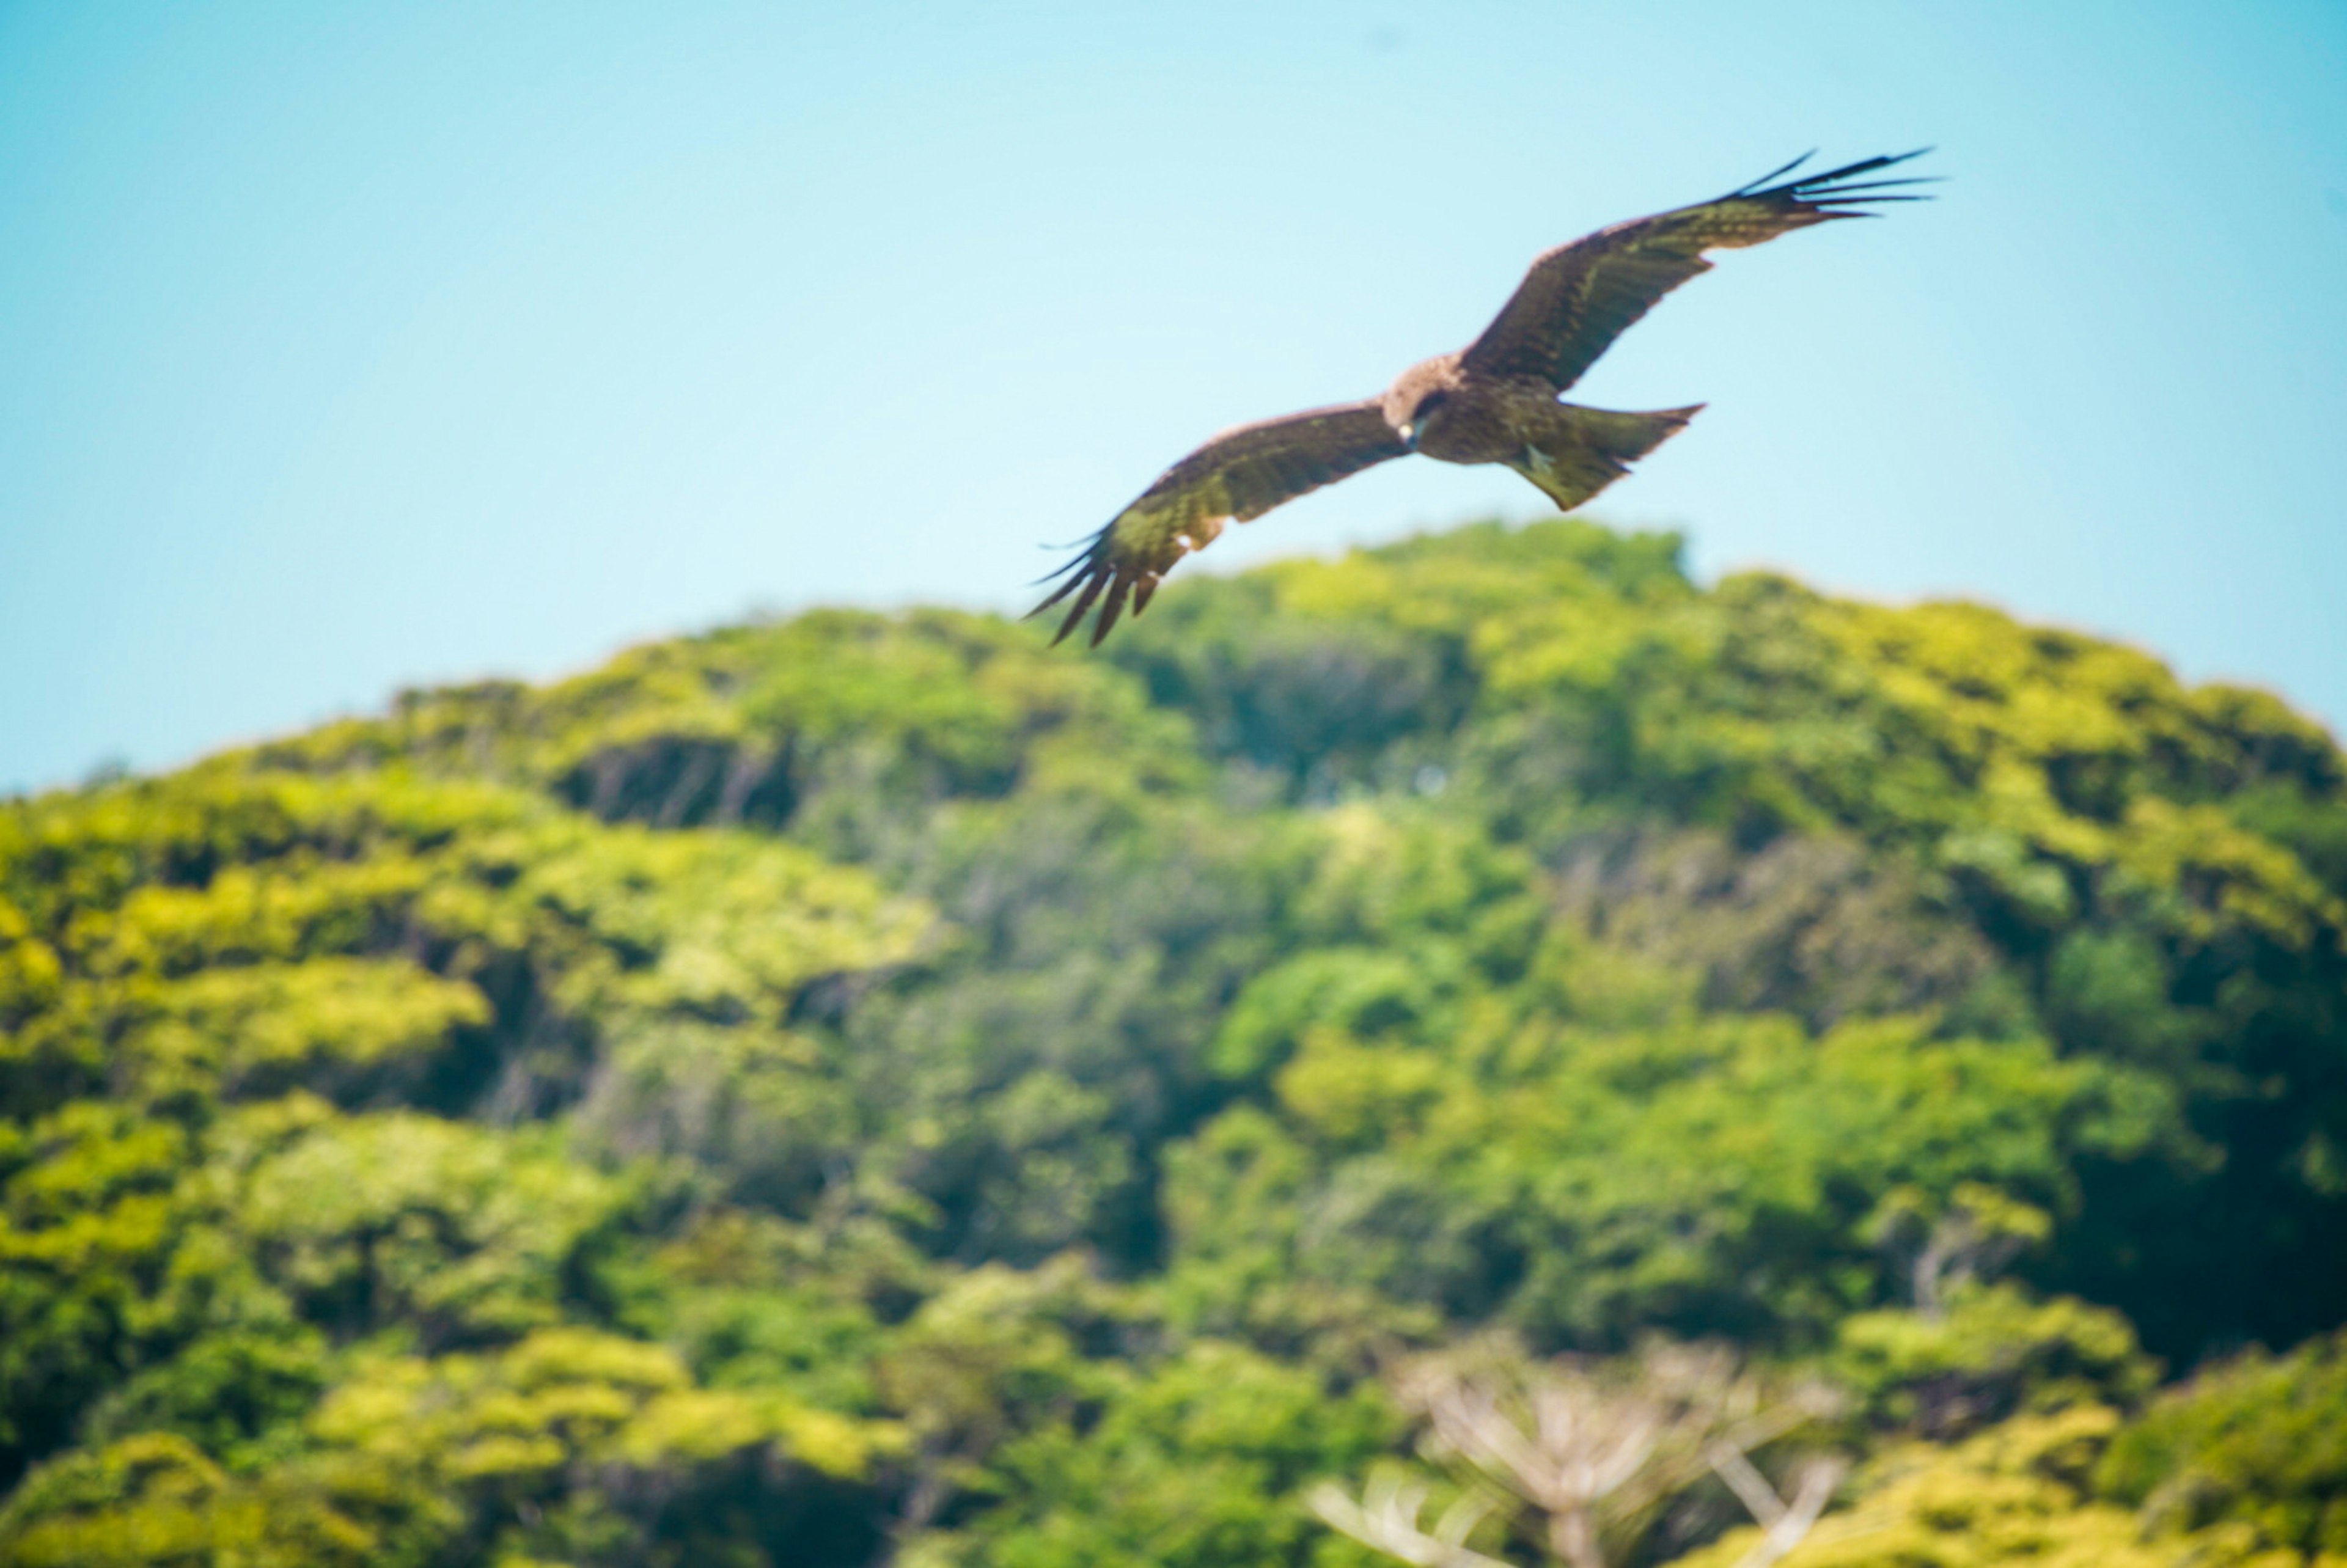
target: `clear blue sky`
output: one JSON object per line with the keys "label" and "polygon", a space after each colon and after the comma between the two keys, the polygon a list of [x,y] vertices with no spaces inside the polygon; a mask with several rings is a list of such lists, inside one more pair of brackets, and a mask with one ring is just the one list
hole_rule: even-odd
{"label": "clear blue sky", "polygon": [[[1621,341],[1583,391],[1595,404],[1712,407],[1596,509],[1610,520],[1685,528],[1702,573],[1761,562],[1871,596],[1966,595],[2150,646],[2192,674],[2267,683],[2338,725],[2347,697],[2347,3],[2015,4],[970,5],[0,4],[0,790],[67,781],[105,757],[149,767],[384,701],[397,684],[578,668],[633,640],[814,601],[1020,606],[1030,579],[1196,440],[1227,423],[1378,391],[1403,364],[1469,339],[1540,249],[1603,223],[1713,194],[1813,145],[1838,158],[1937,143],[1943,200],[1732,256]],[[1239,531],[1205,559],[1227,566],[1539,506],[1512,475],[1413,461],[1373,472]]]}

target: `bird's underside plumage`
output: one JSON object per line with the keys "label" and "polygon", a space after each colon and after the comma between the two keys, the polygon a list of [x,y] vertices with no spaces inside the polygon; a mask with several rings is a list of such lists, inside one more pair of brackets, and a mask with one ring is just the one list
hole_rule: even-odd
{"label": "bird's underside plumage", "polygon": [[1645,413],[1613,413],[1559,401],[1617,336],[1673,289],[1709,268],[1706,251],[1748,246],[1823,221],[1866,215],[1867,205],[1919,199],[1901,190],[1922,180],[1862,179],[1920,154],[1868,159],[1825,173],[1783,180],[1805,158],[1716,200],[1615,225],[1542,254],[1481,336],[1465,349],[1413,365],[1381,396],[1246,425],[1221,433],[1175,464],[1103,528],[1058,575],[1065,579],[1030,615],[1075,597],[1053,641],[1063,640],[1097,603],[1096,646],[1129,604],[1140,614],[1165,573],[1186,553],[1205,548],[1229,521],[1246,522],[1286,502],[1378,463],[1415,452],[1448,462],[1510,466],[1566,511],[1589,500],[1687,423],[1702,405]]}

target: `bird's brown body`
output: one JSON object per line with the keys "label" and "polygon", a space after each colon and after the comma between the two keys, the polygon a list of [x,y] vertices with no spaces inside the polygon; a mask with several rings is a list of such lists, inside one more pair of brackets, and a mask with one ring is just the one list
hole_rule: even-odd
{"label": "bird's brown body", "polygon": [[1460,352],[1428,358],[1402,373],[1379,402],[1386,423],[1403,433],[1418,454],[1448,462],[1474,465],[1501,462],[1520,446],[1529,433],[1523,428],[1527,402],[1556,403],[1555,393],[1542,384],[1514,377],[1474,377],[1465,368]]}
{"label": "bird's brown body", "polygon": [[1112,629],[1128,600],[1138,615],[1166,572],[1184,554],[1206,547],[1230,520],[1247,521],[1294,497],[1378,463],[1413,453],[1460,465],[1503,464],[1522,475],[1564,511],[1589,500],[1686,425],[1702,405],[1638,413],[1597,410],[1560,401],[1611,342],[1672,289],[1709,268],[1704,251],[1757,244],[1798,228],[1862,214],[1863,204],[1916,199],[1883,191],[1914,180],[1857,181],[1904,158],[1881,158],[1769,187],[1789,166],[1717,200],[1611,227],[1542,255],[1484,333],[1466,348],[1413,364],[1379,397],[1240,426],[1216,436],[1174,466],[1097,535],[1037,612],[1074,593],[1078,597],[1057,635],[1063,639],[1098,600],[1095,644]]}
{"label": "bird's brown body", "polygon": [[1566,511],[1590,497],[1686,424],[1701,405],[1643,414],[1624,414],[1563,403],[1553,385],[1535,375],[1476,374],[1462,352],[1427,359],[1402,374],[1379,401],[1380,414],[1413,453],[1461,466],[1502,465],[1517,470]]}

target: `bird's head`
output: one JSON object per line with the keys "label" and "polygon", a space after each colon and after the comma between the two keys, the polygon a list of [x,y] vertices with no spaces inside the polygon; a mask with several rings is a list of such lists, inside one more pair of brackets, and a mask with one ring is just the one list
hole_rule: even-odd
{"label": "bird's head", "polygon": [[1412,452],[1416,452],[1430,425],[1440,418],[1449,400],[1449,394],[1440,388],[1428,394],[1411,407],[1397,429],[1405,444]]}
{"label": "bird's head", "polygon": [[1415,365],[1402,374],[1384,395],[1382,410],[1387,421],[1410,451],[1418,450],[1430,425],[1442,420],[1456,378],[1455,356],[1447,355]]}

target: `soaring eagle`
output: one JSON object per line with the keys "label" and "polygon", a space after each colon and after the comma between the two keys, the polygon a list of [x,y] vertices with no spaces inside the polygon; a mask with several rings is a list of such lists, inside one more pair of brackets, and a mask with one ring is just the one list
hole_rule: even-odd
{"label": "soaring eagle", "polygon": [[1708,269],[1707,250],[1757,245],[1799,228],[1867,214],[1866,205],[1921,199],[1898,190],[1924,180],[1864,178],[1921,154],[1880,157],[1775,184],[1808,160],[1806,156],[1717,200],[1614,225],[1544,253],[1484,333],[1465,349],[1424,361],[1405,371],[1381,396],[1238,426],[1215,436],[1173,466],[1054,576],[1066,578],[1030,615],[1077,595],[1053,641],[1063,640],[1098,601],[1094,646],[1112,629],[1129,599],[1136,616],[1182,556],[1211,544],[1228,521],[1248,522],[1289,500],[1388,459],[1415,453],[1455,464],[1506,464],[1566,511],[1586,502],[1686,425],[1703,405],[1645,413],[1601,411],[1560,400],[1614,340],[1670,291]]}

